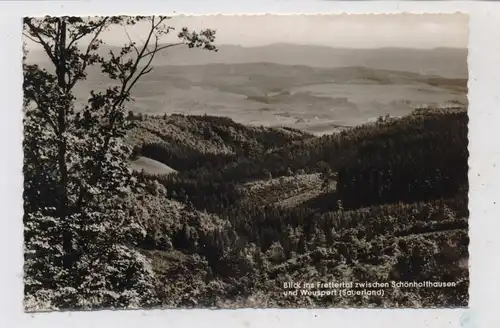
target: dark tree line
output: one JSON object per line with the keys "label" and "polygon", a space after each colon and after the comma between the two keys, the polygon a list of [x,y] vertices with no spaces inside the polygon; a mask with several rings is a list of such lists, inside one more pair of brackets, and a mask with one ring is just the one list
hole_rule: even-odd
{"label": "dark tree line", "polygon": [[145,144],[140,148],[139,153],[144,156],[158,161],[167,165],[178,171],[187,172],[199,169],[212,170],[216,170],[222,168],[231,163],[237,160],[238,156],[233,154],[224,154],[202,153],[191,148],[186,147],[181,141],[172,141],[168,143],[160,143]]}
{"label": "dark tree line", "polygon": [[[179,200],[193,209],[214,213],[220,221],[229,225],[208,230],[191,217],[172,231],[164,231],[171,243],[167,243],[155,233],[150,236],[148,249],[177,250],[189,255],[200,256],[206,261],[206,275],[230,286],[220,292],[231,297],[251,294],[252,289],[271,293],[277,290],[263,284],[290,278],[304,279],[312,269],[325,277],[343,277],[338,268],[348,266],[352,272],[351,279],[460,281],[459,287],[437,295],[424,291],[416,291],[415,297],[424,304],[466,304],[467,279],[466,270],[459,267],[457,262],[468,256],[467,145],[467,113],[454,110],[419,110],[405,117],[396,119],[387,118],[376,123],[360,126],[335,135],[297,140],[254,158],[241,154],[226,164],[207,155],[209,163],[171,175],[153,177],[167,188],[166,198]],[[318,172],[337,179],[337,190],[323,190],[322,194],[299,205],[284,207],[277,204],[264,204],[255,199],[248,201],[247,196],[241,189],[241,182],[253,179],[290,175],[290,171],[307,173]],[[400,304],[411,304],[407,296],[391,295]],[[324,298],[316,302],[327,306],[337,301]],[[268,188],[281,188],[271,183]],[[365,305],[362,300],[351,300]]]}
{"label": "dark tree line", "polygon": [[[299,173],[320,173],[327,179],[337,180],[337,190],[321,196],[314,206],[330,210],[336,208],[339,199],[346,208],[398,202],[409,202],[453,197],[458,192],[467,192],[468,154],[467,113],[452,109],[444,111],[420,110],[400,119],[388,119],[354,128],[336,135],[304,140],[294,141],[289,145],[264,154],[257,158],[234,154],[221,155],[203,154],[182,145],[164,144],[145,144],[141,152],[146,156],[161,161],[180,171],[177,175],[159,178],[169,191],[169,195],[176,199],[184,200],[187,196],[194,207],[218,213],[223,209],[235,205],[242,196],[235,187],[239,183],[255,179],[265,179]],[[338,172],[338,177],[333,176],[330,172]]]}
{"label": "dark tree line", "polygon": [[466,193],[468,182],[468,149],[467,127],[468,119],[466,112],[460,113],[431,113],[415,114],[402,119],[398,125],[393,125],[395,132],[405,125],[413,125],[415,129],[414,133],[395,133],[389,138],[383,135],[367,140],[359,147],[353,151],[351,159],[343,163],[338,173],[337,190],[345,206],[350,207],[356,207],[374,204],[391,203],[400,201],[409,202],[452,197],[461,191]]}
{"label": "dark tree line", "polygon": [[[240,201],[244,198],[232,177],[226,179],[220,168],[205,167],[158,179],[167,187],[169,197],[188,203],[198,209],[216,213],[233,225],[236,239],[214,242],[218,246],[243,240],[257,244],[261,252],[265,252],[277,241],[283,248],[287,258],[294,252],[302,253],[321,245],[330,245],[335,238],[335,230],[366,227],[355,232],[361,236],[392,232],[403,234],[453,228],[464,228],[463,223],[453,221],[442,223],[442,227],[419,225],[408,217],[408,207],[402,203],[448,199],[460,196],[459,205],[453,205],[462,218],[468,216],[462,209],[467,203],[467,113],[454,111],[425,111],[421,110],[401,119],[390,119],[352,129],[337,136],[302,142],[302,154],[311,156],[306,159],[318,161],[303,171],[322,170],[324,165],[338,169],[337,192],[321,195],[318,199],[292,208],[281,208],[274,205],[247,204]],[[390,217],[399,211],[408,218],[401,222],[401,216],[392,216],[393,220],[383,224],[379,221],[360,221],[361,217]],[[300,228],[301,237],[291,237],[289,231]],[[382,212],[375,205],[393,203]],[[291,167],[289,161],[281,167]],[[219,258],[212,253],[211,258]],[[331,160],[335,152],[337,157]],[[298,143],[291,147],[296,149]],[[354,209],[348,212],[343,209]],[[210,252],[208,247],[204,252]]]}

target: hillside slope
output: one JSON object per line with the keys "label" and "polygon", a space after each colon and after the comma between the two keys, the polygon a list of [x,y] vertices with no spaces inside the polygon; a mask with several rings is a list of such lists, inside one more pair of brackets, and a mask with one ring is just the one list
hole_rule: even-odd
{"label": "hillside slope", "polygon": [[135,120],[136,126],[127,137],[128,143],[134,147],[137,153],[160,162],[171,167],[175,170],[184,171],[199,168],[212,162],[216,165],[224,165],[241,157],[255,157],[262,153],[271,151],[297,141],[306,140],[314,136],[298,130],[281,128],[251,127],[236,123],[230,119],[222,117],[204,116],[167,115],[161,116],[143,116],[130,113],[131,118]]}
{"label": "hillside slope", "polygon": [[[467,110],[457,109],[420,109],[405,117],[383,119],[330,136],[314,137],[294,132],[277,139],[271,137],[284,131],[257,130],[232,123],[224,118],[175,117],[196,130],[210,120],[211,130],[234,131],[226,137],[225,148],[216,142],[197,148],[195,138],[206,141],[202,134],[190,132],[193,139],[185,144],[196,149],[197,166],[185,167],[175,175],[138,176],[164,186],[163,191],[147,197],[158,215],[146,236],[143,250],[153,261],[165,305],[201,307],[280,306],[284,307],[333,306],[445,307],[466,306],[468,302],[468,253]],[[283,284],[290,281],[313,283],[333,281],[384,283],[388,286],[352,288],[350,297],[284,294]],[[183,206],[184,212],[164,227],[162,215],[162,198]],[[262,150],[257,157],[237,151],[239,145],[250,143],[251,137],[275,148]],[[417,288],[405,286],[393,287],[392,282],[403,283],[417,281],[446,282],[455,286],[451,288]],[[223,151],[235,157],[222,163],[213,153]],[[178,161],[190,162],[191,153],[184,152],[176,154]],[[168,118],[150,117],[159,122],[156,126],[168,127]],[[394,175],[372,175],[384,163],[384,171]],[[243,164],[246,170],[234,170]],[[312,288],[314,293],[325,289]],[[413,179],[399,179],[405,176]]]}
{"label": "hillside slope", "polygon": [[177,171],[162,163],[146,157],[140,156],[139,158],[130,162],[130,165],[133,170],[141,172],[143,169],[147,174],[158,175],[164,175],[174,173]]}

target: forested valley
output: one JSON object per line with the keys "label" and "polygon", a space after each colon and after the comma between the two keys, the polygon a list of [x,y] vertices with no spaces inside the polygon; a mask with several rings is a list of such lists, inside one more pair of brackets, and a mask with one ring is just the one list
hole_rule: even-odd
{"label": "forested valley", "polygon": [[[468,305],[468,114],[462,106],[451,108],[424,107],[400,117],[384,116],[372,123],[344,128],[339,132],[319,136],[288,127],[269,127],[240,124],[227,117],[176,114],[146,115],[131,104],[134,99],[142,100],[132,89],[154,69],[154,59],[166,54],[161,51],[175,47],[194,48],[215,54],[215,30],[176,29],[178,42],[165,43],[159,38],[173,32],[167,16],[24,17],[22,34],[31,47],[25,45],[23,59],[23,140],[24,308],[29,311],[172,307],[180,308],[199,307],[451,307]],[[363,294],[346,297],[303,295],[285,295],[285,283],[382,283],[391,282],[451,282],[455,287],[421,288],[405,287],[383,288],[384,295]],[[112,28],[125,30],[138,24],[147,29],[139,43],[129,37],[125,46],[106,48],[102,33]],[[454,97],[465,95],[465,79],[450,80],[434,77],[431,86],[451,84]],[[311,104],[309,110],[328,111],[334,116],[351,115],[354,107],[337,112],[335,105],[317,108]],[[203,73],[199,76],[228,84],[245,79]],[[151,80],[162,95],[178,95],[164,91],[164,79]],[[37,48],[46,61],[27,61]],[[251,80],[250,91],[267,79]],[[241,114],[244,109],[225,103],[232,111]],[[403,82],[397,79],[373,81],[368,83]],[[367,100],[378,93],[361,93]],[[424,91],[430,96],[435,90],[426,86]],[[152,83],[138,89],[148,92]],[[207,109],[203,100],[194,103]],[[271,76],[272,85],[282,83]],[[354,122],[367,122],[365,116]],[[190,96],[190,90],[179,97]],[[185,79],[172,78],[175,83]]]}
{"label": "forested valley", "polygon": [[[176,171],[169,174],[152,174],[144,170],[135,173],[147,192],[136,195],[141,205],[136,208],[147,232],[137,245],[151,261],[158,278],[159,305],[197,307],[217,306],[228,307],[251,306],[263,307],[356,306],[465,306],[468,301],[468,162],[467,111],[460,108],[420,108],[401,118],[380,117],[378,121],[347,129],[341,132],[318,137],[293,129],[244,126],[224,117],[172,115],[151,116],[128,113],[134,125],[126,141],[135,148],[130,161],[142,156],[164,163]],[[331,281],[356,282],[425,281],[457,283],[455,288],[399,288],[385,290],[385,296],[321,297],[283,297],[283,282],[301,282]]]}

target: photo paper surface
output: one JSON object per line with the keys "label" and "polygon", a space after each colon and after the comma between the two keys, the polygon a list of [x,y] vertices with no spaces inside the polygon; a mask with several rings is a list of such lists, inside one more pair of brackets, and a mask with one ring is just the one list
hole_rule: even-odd
{"label": "photo paper surface", "polygon": [[179,308],[442,308],[467,307],[469,298],[468,235],[468,16],[464,14],[394,14],[270,15],[29,17],[23,19],[24,165],[24,303],[26,311]]}

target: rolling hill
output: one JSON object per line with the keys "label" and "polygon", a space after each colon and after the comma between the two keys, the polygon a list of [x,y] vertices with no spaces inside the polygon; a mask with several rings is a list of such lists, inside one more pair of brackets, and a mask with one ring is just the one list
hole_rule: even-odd
{"label": "rolling hill", "polygon": [[[129,109],[135,112],[151,114],[180,113],[195,115],[227,116],[242,124],[291,127],[317,134],[322,134],[336,131],[343,126],[352,126],[371,121],[380,116],[399,116],[407,114],[414,108],[426,104],[430,106],[457,105],[467,105],[467,50],[442,48],[428,50],[387,48],[377,49],[338,49],[326,47],[283,44],[273,44],[268,46],[248,48],[231,45],[221,45],[218,52],[209,52],[181,47],[160,53],[153,63],[155,69],[138,83],[133,91],[134,102],[129,104]],[[77,86],[74,91],[80,102],[85,102],[90,90],[101,90],[112,84],[101,72],[97,66],[90,70],[87,81]],[[30,62],[44,63],[39,52],[35,51],[28,58]],[[100,51],[103,55],[110,50],[118,51],[116,47],[103,46]]]}
{"label": "rolling hill", "polygon": [[[405,71],[417,73],[437,75],[449,78],[464,78],[468,77],[467,62],[468,49],[448,48],[420,49],[400,48],[356,49],[335,48],[331,47],[314,45],[303,45],[284,43],[275,43],[270,45],[255,47],[245,47],[237,45],[217,45],[218,52],[209,52],[183,47],[170,48],[160,53],[153,63],[155,66],[172,65],[193,66],[212,64],[233,64],[266,62],[277,63],[288,66],[299,65],[314,67],[320,67],[333,68],[355,66],[364,66],[375,69]],[[29,57],[30,61],[39,63],[47,60],[39,49],[34,49]],[[116,46],[103,45],[100,50],[100,54],[107,55],[111,49],[116,53],[120,51]]]}
{"label": "rolling hill", "polygon": [[[430,106],[467,105],[467,80],[460,78],[454,79],[408,72],[375,69],[363,67],[322,68],[306,66],[290,66],[272,63],[246,63],[244,64],[210,64],[198,66],[158,66],[135,86],[133,94],[135,101],[129,104],[129,109],[135,112],[150,114],[179,113],[194,115],[209,115],[229,117],[239,123],[255,125],[284,126],[319,134],[331,132],[342,126],[352,126],[368,122],[385,115],[398,116],[408,114],[413,108],[426,104]],[[78,86],[77,92],[82,102],[90,90],[109,85],[100,75],[91,75],[86,83]]]}
{"label": "rolling hill", "polygon": [[146,157],[140,156],[137,160],[131,161],[130,165],[133,170],[141,172],[143,169],[145,173],[155,175],[164,175],[174,173],[177,171],[162,163]]}
{"label": "rolling hill", "polygon": [[[154,270],[158,274],[164,305],[202,307],[209,306],[228,307],[381,306],[393,307],[466,306],[468,289],[467,130],[468,116],[465,108],[449,109],[420,109],[400,118],[391,118],[348,129],[341,133],[317,137],[296,131],[245,126],[224,118],[204,116],[137,117],[138,124],[130,140],[140,144],[140,140],[167,146],[148,149],[149,154],[169,165],[175,160],[179,169],[176,175],[138,175],[144,179],[165,187],[161,193],[149,196],[154,204],[183,204],[189,220],[163,220],[159,206],[150,206],[156,213],[142,247],[144,252],[153,262]],[[439,290],[428,288],[384,288],[384,294],[354,295],[349,298],[283,295],[282,282],[297,281],[397,282],[436,281],[454,283],[456,287]],[[184,148],[174,146],[173,137],[186,140]],[[326,187],[324,181],[333,176],[335,180]],[[253,144],[253,152],[240,151]],[[198,287],[186,290],[185,285]],[[339,175],[330,175],[330,169]]]}

